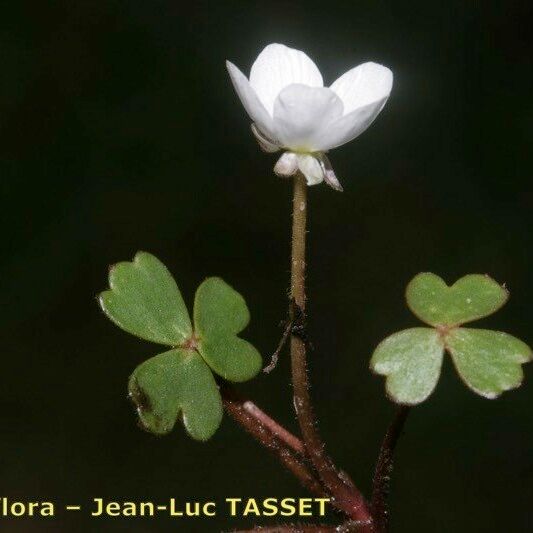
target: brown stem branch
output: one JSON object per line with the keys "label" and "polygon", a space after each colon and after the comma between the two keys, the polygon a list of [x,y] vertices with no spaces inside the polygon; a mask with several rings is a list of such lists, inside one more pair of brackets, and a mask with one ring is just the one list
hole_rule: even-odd
{"label": "brown stem branch", "polygon": [[305,457],[305,447],[302,441],[278,423],[263,411],[254,403],[246,399],[242,405],[244,409],[250,413],[253,417],[266,427],[280,440],[298,454]]}
{"label": "brown stem branch", "polygon": [[334,532],[338,530],[335,526],[304,524],[298,525],[290,525],[268,526],[258,526],[250,530],[241,530],[233,533],[250,533],[259,531],[263,533],[319,533]]}
{"label": "brown stem branch", "polygon": [[248,530],[239,530],[232,533],[250,533],[258,531],[265,533],[309,533],[313,532],[318,533],[322,532],[351,533],[356,533],[362,531],[365,525],[360,522],[354,521],[349,521],[337,526],[306,524],[281,524],[277,526],[256,526],[255,528]]}
{"label": "brown stem branch", "polygon": [[275,369],[281,352],[288,340],[293,326],[293,321],[289,318],[285,323],[283,334],[275,351],[272,355],[270,363],[263,370],[263,372],[268,373]]}
{"label": "brown stem branch", "polygon": [[383,533],[388,530],[389,520],[388,504],[387,502],[390,489],[390,478],[392,473],[393,465],[394,452],[410,410],[410,408],[402,405],[398,409],[386,433],[382,443],[377,462],[373,482],[373,488],[371,502],[371,507],[379,533]]}
{"label": "brown stem branch", "polygon": [[[299,440],[265,414],[258,408],[250,409],[251,402],[241,399],[230,386],[223,384],[221,390],[224,406],[229,415],[237,422],[260,443],[272,452],[284,465],[287,469],[293,473],[307,489],[321,497],[325,496],[324,488],[301,456],[303,445]],[[268,419],[271,423],[264,423]]]}
{"label": "brown stem branch", "polygon": [[[367,531],[373,531],[371,514],[361,493],[344,482],[326,453],[324,445],[317,428],[309,390],[306,355],[306,342],[305,335],[297,334],[293,330],[291,338],[291,356],[292,376],[294,395],[294,403],[299,424],[308,456],[328,491],[333,497],[337,506],[342,509],[351,519],[363,521],[368,524]],[[306,270],[305,257],[306,240],[307,186],[305,178],[299,173],[294,179],[291,269],[291,297],[294,304],[290,306],[291,319],[294,320],[296,311],[300,314],[305,327],[305,306],[306,302],[305,285],[305,274]]]}
{"label": "brown stem branch", "polygon": [[251,418],[245,420],[250,421],[266,427],[271,433],[288,447],[298,454],[305,458],[305,446],[301,440],[276,421],[261,409],[253,402],[239,393],[227,382],[220,380],[220,390],[223,400],[227,400],[239,405],[245,411],[249,414]]}

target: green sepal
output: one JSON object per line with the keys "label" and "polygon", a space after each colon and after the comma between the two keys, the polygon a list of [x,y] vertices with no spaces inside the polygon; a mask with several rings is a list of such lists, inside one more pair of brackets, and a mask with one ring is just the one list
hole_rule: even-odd
{"label": "green sepal", "polygon": [[458,373],[467,386],[479,395],[490,399],[498,397],[502,392],[519,387],[523,379],[523,371],[521,365],[531,360],[532,356],[531,348],[522,341],[506,333],[495,331],[479,329],[456,328],[448,333],[446,337],[446,346],[451,355]]}
{"label": "green sepal", "polygon": [[199,351],[213,371],[225,379],[234,382],[246,381],[254,377],[260,370],[262,366],[262,360],[260,354],[251,344],[237,336],[248,324],[250,317],[246,302],[240,294],[220,278],[212,277],[205,280],[199,287],[195,295],[194,314],[195,331]]}
{"label": "green sepal", "polygon": [[100,294],[99,301],[102,309],[113,322],[126,331],[141,338],[157,343],[172,346],[181,344],[192,335],[192,328],[188,312],[176,282],[163,263],[154,256],[145,252],[138,252],[132,262],[122,262],[110,267],[109,278],[110,289]]}
{"label": "green sepal", "polygon": [[436,330],[431,328],[411,328],[391,335],[381,342],[373,353],[370,363],[370,367],[374,373],[386,376],[386,390],[388,395],[394,402],[405,405],[415,405],[424,401],[435,388],[440,375],[444,349],[444,343],[442,338]]}
{"label": "green sepal", "polygon": [[220,393],[210,370],[198,353],[193,350],[174,349],[158,355],[146,361],[137,367],[129,379],[129,393],[137,408],[140,422],[143,428],[155,434],[162,435],[169,433],[173,428],[180,414],[186,430],[191,437],[197,440],[204,441],[210,438],[218,428],[222,419],[223,411]]}
{"label": "green sepal", "polygon": [[438,276],[431,273],[420,273],[407,285],[406,296],[408,306],[419,319],[430,325],[452,327],[476,320],[492,314],[505,304],[509,295],[507,290],[487,275],[473,274],[462,277],[450,287]]}

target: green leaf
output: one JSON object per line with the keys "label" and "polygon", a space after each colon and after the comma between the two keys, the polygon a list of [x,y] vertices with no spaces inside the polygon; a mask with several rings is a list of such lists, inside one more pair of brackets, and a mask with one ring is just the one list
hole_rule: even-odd
{"label": "green leaf", "polygon": [[237,382],[241,382],[249,380],[258,374],[262,367],[262,359],[258,351],[248,342],[236,336],[225,336],[221,335],[204,339],[199,342],[198,349],[213,371],[228,381]]}
{"label": "green leaf", "polygon": [[370,367],[375,373],[386,376],[386,390],[390,398],[397,403],[408,405],[414,405],[422,402],[433,392],[439,377],[442,363],[444,348],[444,343],[438,331],[430,328],[412,328],[393,334],[379,344],[371,358]]}
{"label": "green leaf", "polygon": [[165,345],[176,346],[182,343],[192,335],[192,328],[188,312],[175,281],[165,266],[154,256],[145,252],[138,252],[132,262],[122,262],[111,267],[109,275],[110,290],[101,293],[99,299],[100,305],[109,318],[125,331],[147,340]]}
{"label": "green leaf", "polygon": [[211,372],[199,354],[193,350],[174,349],[158,355],[146,361],[136,368],[129,380],[130,396],[136,404],[141,424],[148,431],[161,435],[170,433],[180,413],[187,431],[194,439],[203,441],[209,439],[215,432],[221,423],[223,411],[220,394]]}
{"label": "green leaf", "polygon": [[439,276],[431,273],[421,273],[414,277],[407,287],[406,296],[408,306],[419,319],[432,326],[444,326],[451,327],[473,321],[492,314],[505,304],[508,298],[508,291],[488,276],[476,274],[464,276],[449,287]]}
{"label": "green leaf", "polygon": [[532,356],[531,349],[524,343],[518,339],[505,333],[489,330],[458,328],[448,333],[446,340],[446,344],[459,374],[468,387],[478,394],[490,399],[495,398],[505,391],[520,386],[523,378],[522,364],[531,360]]}
{"label": "green leaf", "polygon": [[212,369],[220,376],[230,381],[237,382],[249,380],[259,372],[262,366],[262,359],[257,350],[248,342],[235,336],[246,327],[249,321],[249,311],[242,296],[220,278],[213,277],[205,280],[198,289],[195,297],[194,312],[195,332],[198,337],[198,350]]}
{"label": "green leaf", "polygon": [[221,278],[215,277],[209,277],[198,288],[195,295],[194,312],[195,330],[205,337],[214,335],[231,333],[236,334],[242,331],[249,323],[250,315],[244,298]]}

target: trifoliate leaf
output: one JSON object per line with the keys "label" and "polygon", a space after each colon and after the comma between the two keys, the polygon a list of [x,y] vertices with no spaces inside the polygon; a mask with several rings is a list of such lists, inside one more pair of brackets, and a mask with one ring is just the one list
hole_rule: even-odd
{"label": "trifoliate leaf", "polygon": [[101,307],[110,319],[127,332],[147,340],[165,345],[176,346],[182,343],[192,335],[192,328],[188,312],[175,281],[165,266],[154,256],[145,252],[138,252],[132,262],[122,262],[111,267],[109,275],[110,290],[101,293],[99,299]]}
{"label": "trifoliate leaf", "polygon": [[208,278],[197,290],[194,309],[195,325],[194,331],[186,308],[176,283],[164,265],[151,254],[139,252],[132,262],[119,263],[111,269],[109,279],[111,289],[100,294],[100,303],[107,316],[123,329],[144,339],[174,347],[174,349],[154,357],[137,367],[129,381],[130,395],[137,405],[141,423],[147,430],[157,434],[165,434],[171,431],[177,418],[181,414],[188,433],[195,439],[206,440],[217,430],[222,416],[222,402],[212,371],[231,381],[245,381],[256,375],[262,366],[261,356],[251,344],[237,336],[249,323],[249,312],[243,297],[219,278]]}
{"label": "trifoliate leaf", "polygon": [[433,326],[455,326],[476,320],[492,314],[505,304],[508,298],[508,291],[488,276],[476,274],[464,276],[449,287],[438,275],[430,273],[420,273],[409,284],[406,291],[406,297],[409,308],[422,321]]}
{"label": "trifoliate leaf", "polygon": [[439,332],[431,328],[412,328],[393,334],[380,343],[376,349],[371,359],[370,366],[375,373],[386,376],[386,390],[391,399],[399,404],[412,405],[420,403],[426,399],[434,389],[439,377],[442,363],[444,348],[444,343]]}
{"label": "trifoliate leaf", "polygon": [[257,350],[248,342],[235,336],[246,327],[249,321],[249,312],[243,297],[220,278],[213,277],[206,280],[199,286],[195,296],[194,313],[195,331],[198,338],[198,350],[212,369],[220,376],[230,381],[237,382],[249,380],[259,372],[262,366],[262,359]]}
{"label": "trifoliate leaf", "polygon": [[525,343],[514,337],[505,333],[491,330],[456,328],[446,336],[446,344],[459,374],[465,383],[475,392],[487,398],[495,398],[505,391],[520,386],[523,378],[522,364],[531,360],[532,354],[531,350]]}
{"label": "trifoliate leaf", "polygon": [[142,426],[150,432],[162,435],[171,432],[180,413],[187,432],[195,439],[205,441],[213,435],[221,423],[223,411],[220,394],[211,372],[199,354],[193,350],[174,349],[151,358],[136,368],[129,380],[130,396],[136,405]]}
{"label": "trifoliate leaf", "polygon": [[508,291],[486,275],[467,275],[448,287],[440,277],[430,273],[420,273],[410,282],[405,293],[408,305],[415,315],[436,329],[418,328],[403,331],[393,335],[381,343],[372,356],[371,367],[375,372],[387,376],[386,386],[389,396],[398,403],[411,404],[420,403],[430,394],[439,377],[443,348],[450,353],[460,377],[475,392],[487,398],[494,398],[505,391],[519,386],[523,378],[521,365],[531,360],[532,351],[525,343],[505,333],[495,331],[460,328],[460,325],[492,314],[507,302]]}

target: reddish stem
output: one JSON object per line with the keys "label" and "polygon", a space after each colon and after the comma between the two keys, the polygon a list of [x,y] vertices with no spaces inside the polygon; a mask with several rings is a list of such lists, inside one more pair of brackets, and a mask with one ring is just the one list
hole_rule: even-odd
{"label": "reddish stem", "polygon": [[265,426],[280,440],[292,449],[292,450],[301,455],[305,455],[305,447],[302,441],[278,423],[263,411],[255,404],[251,400],[247,400],[242,403],[243,409]]}
{"label": "reddish stem", "polygon": [[390,490],[390,478],[392,473],[394,452],[410,410],[410,408],[402,405],[398,410],[385,435],[380,450],[373,480],[373,489],[372,493],[371,506],[379,533],[383,533],[388,530],[389,516],[387,500]]}
{"label": "reddish stem", "polygon": [[250,530],[241,530],[233,533],[250,533],[254,532],[271,533],[322,533],[339,531],[337,527],[324,525],[302,524],[296,525],[283,525],[262,527],[264,526],[258,526]]}
{"label": "reddish stem", "polygon": [[301,174],[297,174],[294,179],[293,212],[291,264],[291,295],[290,318],[294,323],[297,319],[301,322],[298,336],[292,329],[291,344],[290,346],[295,409],[308,456],[328,491],[333,497],[337,507],[341,508],[350,518],[363,522],[367,532],[373,531],[372,518],[370,511],[362,495],[356,488],[345,483],[325,451],[325,447],[318,430],[310,396],[307,370],[305,328],[305,307],[306,303],[305,284],[306,265],[305,260],[306,238],[307,188],[306,180]]}
{"label": "reddish stem", "polygon": [[[280,439],[274,432],[257,417],[251,414],[249,405],[245,407],[248,402],[239,397],[228,385],[222,385],[221,390],[224,406],[229,415],[235,420],[260,443],[272,452],[300,481],[308,490],[322,497],[326,495],[321,484],[313,472],[298,453],[289,447],[285,441]],[[257,408],[264,416],[276,425],[278,435],[280,427],[285,437],[289,434],[293,439],[298,440],[259,409]]]}

